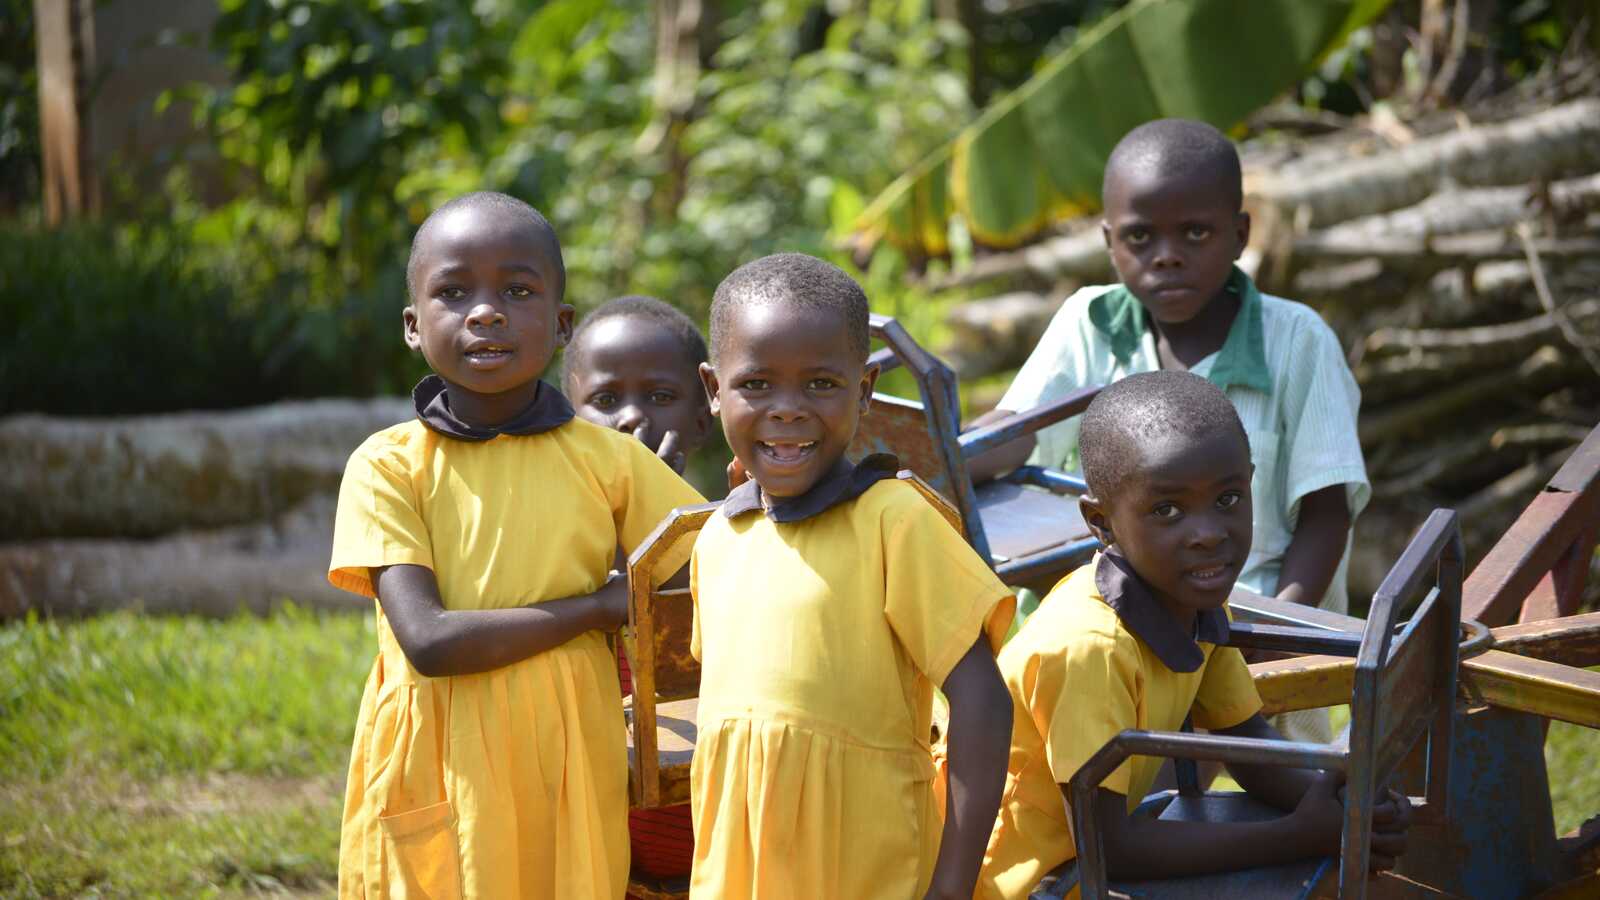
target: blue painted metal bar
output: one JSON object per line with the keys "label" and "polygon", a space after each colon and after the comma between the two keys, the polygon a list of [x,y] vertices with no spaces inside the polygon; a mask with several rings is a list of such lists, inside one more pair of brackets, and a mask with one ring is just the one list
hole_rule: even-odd
{"label": "blue painted metal bar", "polygon": [[1057,493],[1080,495],[1087,493],[1087,485],[1083,479],[1052,469],[1036,466],[1028,465],[1017,468],[1003,477],[1005,481],[1021,484],[1028,484],[1043,487]]}
{"label": "blue painted metal bar", "polygon": [[1344,632],[1315,628],[1234,622],[1230,627],[1228,644],[1233,647],[1304,654],[1322,654],[1349,657],[1355,657],[1360,647],[1361,635],[1355,632]]}
{"label": "blue painted metal bar", "polygon": [[1006,561],[994,567],[996,575],[1007,584],[1023,584],[1051,571],[1059,571],[1072,565],[1086,563],[1101,546],[1098,540],[1090,538],[1084,540],[1060,545],[1039,553]]}
{"label": "blue painted metal bar", "polygon": [[884,347],[872,353],[867,360],[869,364],[876,364],[879,368],[880,375],[885,372],[891,371],[902,366],[902,362],[891,347]]}
{"label": "blue painted metal bar", "polygon": [[1083,412],[1100,390],[1097,386],[1082,389],[1060,400],[1015,415],[959,436],[962,455],[968,459],[1023,436],[1037,431]]}

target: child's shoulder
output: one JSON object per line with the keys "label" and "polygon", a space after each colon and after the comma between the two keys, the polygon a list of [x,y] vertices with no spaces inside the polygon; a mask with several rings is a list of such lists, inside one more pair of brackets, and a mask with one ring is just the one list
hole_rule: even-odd
{"label": "child's shoulder", "polygon": [[1263,323],[1269,331],[1297,335],[1310,340],[1330,340],[1337,344],[1337,337],[1332,329],[1315,309],[1301,302],[1264,293],[1261,296]]}
{"label": "child's shoulder", "polygon": [[411,419],[380,430],[367,437],[351,454],[352,461],[359,459],[391,466],[404,466],[413,458],[424,443],[428,434],[427,428],[419,420]]}
{"label": "child's shoulder", "polygon": [[1095,583],[1095,564],[1090,563],[1070,573],[1049,592],[1012,641],[1030,654],[1054,653],[1075,656],[1126,653],[1137,653],[1137,639],[1100,595]]}

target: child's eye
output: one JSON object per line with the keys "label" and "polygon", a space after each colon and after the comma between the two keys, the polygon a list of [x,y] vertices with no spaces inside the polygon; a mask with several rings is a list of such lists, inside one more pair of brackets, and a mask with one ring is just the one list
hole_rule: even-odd
{"label": "child's eye", "polygon": [[1236,506],[1242,499],[1241,493],[1236,491],[1229,491],[1219,497],[1216,504],[1219,509],[1230,509]]}
{"label": "child's eye", "polygon": [[525,285],[517,284],[513,284],[506,289],[506,293],[512,297],[523,298],[528,297],[533,295],[533,291]]}
{"label": "child's eye", "polygon": [[1131,245],[1138,246],[1147,243],[1150,237],[1148,230],[1141,228],[1135,228],[1124,233],[1124,241]]}
{"label": "child's eye", "polygon": [[759,391],[767,389],[769,385],[768,381],[764,379],[748,379],[739,385],[740,389],[745,390]]}
{"label": "child's eye", "polygon": [[1191,226],[1186,229],[1186,237],[1192,241],[1202,241],[1209,237],[1211,233],[1211,229],[1206,226]]}
{"label": "child's eye", "polygon": [[670,405],[677,399],[676,395],[671,391],[659,390],[651,393],[649,398],[652,403],[659,405]]}
{"label": "child's eye", "polygon": [[833,380],[824,378],[816,378],[809,381],[808,388],[815,391],[826,391],[831,390],[838,386]]}
{"label": "child's eye", "polygon": [[1178,518],[1181,514],[1181,509],[1175,504],[1168,502],[1157,505],[1151,512],[1158,518],[1170,520]]}
{"label": "child's eye", "polygon": [[459,299],[465,296],[466,292],[462,288],[455,286],[447,286],[437,291],[436,295],[443,299],[450,300]]}
{"label": "child's eye", "polygon": [[596,408],[605,409],[615,405],[616,401],[616,396],[610,392],[600,392],[591,396],[588,400],[588,404]]}

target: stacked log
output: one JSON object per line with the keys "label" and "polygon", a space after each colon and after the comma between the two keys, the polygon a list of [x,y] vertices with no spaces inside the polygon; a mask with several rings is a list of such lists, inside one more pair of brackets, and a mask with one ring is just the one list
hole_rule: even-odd
{"label": "stacked log", "polygon": [[293,401],[250,410],[105,419],[66,419],[26,414],[0,420],[0,509],[0,621],[28,614],[81,615],[117,609],[226,615],[241,610],[260,612],[286,600],[312,607],[350,609],[357,598],[331,588],[326,579],[335,496],[347,457],[369,434],[412,416],[409,399]]}
{"label": "stacked log", "polygon": [[[1474,127],[1466,114],[1449,116],[1438,133],[1402,129],[1403,143],[1365,129],[1245,148],[1247,203],[1254,224],[1250,250],[1242,261],[1266,291],[1310,303],[1332,325],[1346,349],[1364,398],[1359,430],[1375,495],[1358,526],[1351,590],[1370,593],[1413,530],[1433,507],[1449,506],[1463,513],[1470,556],[1482,554],[1600,419],[1600,98],[1589,96],[1516,114],[1502,103],[1489,123]],[[987,343],[971,304],[954,312],[952,356],[968,379],[1015,367],[1026,355],[1012,335],[1023,328],[1036,331],[1072,288],[1110,278],[1097,221],[1082,221],[1027,249],[989,255],[941,283],[970,290],[996,282],[1010,284],[1004,307],[1027,312],[987,354],[970,348]]]}

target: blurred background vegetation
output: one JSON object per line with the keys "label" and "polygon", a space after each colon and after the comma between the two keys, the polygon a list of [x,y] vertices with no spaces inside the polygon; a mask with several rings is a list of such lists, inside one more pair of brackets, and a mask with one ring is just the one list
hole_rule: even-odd
{"label": "blurred background vegetation", "polygon": [[[107,414],[249,405],[285,397],[405,392],[421,370],[397,338],[403,265],[411,233],[427,211],[451,195],[480,187],[514,192],[550,214],[566,247],[572,301],[581,311],[622,292],[652,293],[702,315],[718,278],[746,259],[775,250],[802,250],[850,263],[839,243],[866,202],[972,119],[987,100],[1020,84],[1086,25],[1125,4],[1114,0],[856,0],[693,3],[589,0],[347,0],[343,2],[223,0],[199,30],[165,29],[143,41],[194,49],[217,71],[208,80],[167,90],[139,116],[183,118],[194,126],[156,153],[99,159],[102,214],[93,222],[43,229],[32,0],[0,0],[0,411]],[[1497,4],[1491,36],[1500,78],[1533,70],[1564,46],[1582,19],[1564,0]],[[1372,29],[1364,29],[1294,92],[1305,106],[1353,114],[1406,90],[1406,83],[1371,65]],[[927,296],[904,278],[907,259],[880,249],[863,275],[880,310],[900,314],[925,337],[937,320]],[[92,96],[118,75],[114,60],[89,88]],[[160,387],[116,374],[162,372]]]}

